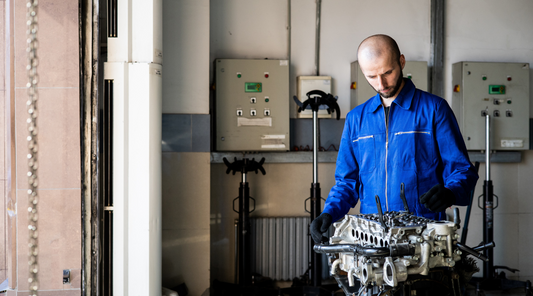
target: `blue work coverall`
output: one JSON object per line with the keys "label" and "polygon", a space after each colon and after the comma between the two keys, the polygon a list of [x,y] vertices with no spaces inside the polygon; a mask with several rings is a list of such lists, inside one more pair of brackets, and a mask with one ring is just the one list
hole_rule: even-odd
{"label": "blue work coverall", "polygon": [[325,203],[324,212],[330,214],[335,222],[342,217],[360,200],[360,213],[377,213],[376,194],[380,197],[383,211],[400,211],[404,209],[400,194],[401,183],[405,183],[405,194],[410,212],[416,215],[443,221],[446,217],[444,211],[437,213],[432,212],[419,203],[419,197],[437,184],[442,184],[454,193],[457,205],[467,205],[478,178],[476,171],[469,159],[464,141],[454,115],[447,102],[439,97],[415,88],[411,80],[404,78],[404,86],[400,93],[391,104],[388,119],[388,128],[385,119],[385,113],[379,94],[353,109],[347,115],[337,160],[335,176],[336,182]]}

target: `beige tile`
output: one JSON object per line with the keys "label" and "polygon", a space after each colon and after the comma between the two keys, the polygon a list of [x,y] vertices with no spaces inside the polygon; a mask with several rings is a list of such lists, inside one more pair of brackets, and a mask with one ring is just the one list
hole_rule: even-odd
{"label": "beige tile", "polygon": [[210,153],[181,153],[171,152],[162,154],[162,223],[163,229],[167,230],[174,229],[209,229],[210,193]]}
{"label": "beige tile", "polygon": [[[496,163],[491,165],[491,178],[493,182],[493,193],[498,196],[499,205],[496,211],[501,214],[506,213],[515,213],[519,212],[518,182],[518,164],[514,163]],[[479,194],[484,193],[481,190]],[[479,182],[483,184],[483,181]],[[483,174],[483,179],[485,178]]]}
{"label": "beige tile", "polygon": [[[4,45],[5,35],[4,36],[5,30],[5,25],[6,21],[5,14],[5,1],[0,1],[0,23],[3,25],[0,25],[0,38],[4,41],[2,42],[3,46],[0,47],[0,91],[6,90],[5,89],[5,48],[6,46]],[[0,101],[3,105],[3,100]]]}
{"label": "beige tile", "polygon": [[531,231],[531,227],[533,224],[533,214],[519,214],[518,217],[518,251],[519,249],[518,258],[519,264],[516,268],[520,270],[519,277],[533,277],[533,236]]}
{"label": "beige tile", "polygon": [[209,273],[210,265],[210,240],[209,229],[199,231],[197,230],[163,230],[162,237],[162,272],[163,276],[162,281],[164,287],[172,288],[182,283],[186,283],[189,291],[189,295],[201,295],[210,285]]}
{"label": "beige tile", "polygon": [[7,246],[6,233],[7,225],[5,225],[7,220],[6,215],[6,209],[5,205],[6,203],[5,196],[4,192],[5,192],[5,180],[0,180],[0,220],[0,277],[0,281],[6,280],[5,278],[7,267],[6,256],[7,256],[6,252]]}
{"label": "beige tile", "polygon": [[[80,188],[80,144],[79,121],[79,94],[77,89],[39,89],[40,100],[38,106],[39,114],[38,119],[39,167],[38,172],[40,189],[61,188]],[[25,90],[19,88],[16,92],[16,122],[17,144],[17,189],[27,188],[27,135],[27,111],[26,107],[27,95]]]}
{"label": "beige tile", "polygon": [[211,223],[211,236],[210,244],[211,242],[210,255],[211,258],[210,263],[210,272],[211,281],[216,280],[232,283],[234,282],[235,250],[235,240],[234,219],[228,218],[222,218],[217,221],[217,223]]}
{"label": "beige tile", "polygon": [[[281,217],[286,217],[305,216],[309,215],[305,210],[305,200],[310,197],[310,191],[312,180],[312,164],[306,163],[302,164],[272,164],[268,165],[267,175],[258,177],[257,187],[262,188],[266,187],[270,190],[264,190],[263,198],[267,200],[269,206],[267,215],[261,215],[257,214],[257,216]],[[310,204],[307,200],[307,208],[310,209]]]}
{"label": "beige tile", "polygon": [[519,256],[520,250],[517,242],[519,241],[519,231],[518,224],[519,222],[518,215],[514,214],[500,214],[496,213],[494,216],[495,229],[494,230],[494,241],[496,245],[494,252],[494,265],[499,265],[508,266],[512,268],[518,268],[519,264]]}
{"label": "beige tile", "polygon": [[[1,138],[0,145],[0,180],[4,180],[6,175],[5,158],[5,150],[6,142],[5,142],[7,131],[5,130],[6,126],[5,121],[5,93],[7,93],[3,90],[0,90],[0,140]],[[0,79],[0,83],[4,82],[3,81],[1,76]],[[1,68],[0,71],[2,71]]]}
{"label": "beige tile", "polygon": [[[80,199],[81,189],[73,190],[39,190],[39,222],[38,226],[39,232],[39,264],[41,272],[39,276],[41,290],[48,290],[63,289],[62,275],[63,269],[81,269],[81,263],[81,209]],[[27,278],[28,267],[26,263],[28,259],[28,253],[27,244],[19,242],[27,241],[27,205],[23,202],[18,203],[18,266],[19,290],[26,290],[28,286],[27,281],[21,279]],[[19,200],[24,200],[25,190],[18,190]]]}
{"label": "beige tile", "polygon": [[239,216],[234,212],[232,207],[233,201],[239,194],[239,185],[242,177],[238,174],[225,174],[226,168],[224,164],[211,164],[211,203],[210,207],[212,216],[226,218],[235,219]]}
{"label": "beige tile", "polygon": [[518,191],[517,193],[518,197],[519,209],[519,213],[533,213],[533,193],[531,190],[531,185],[533,181],[533,150],[522,151],[522,162],[518,164]]}
{"label": "beige tile", "polygon": [[[40,3],[38,12],[39,20],[39,29],[38,34],[39,46],[37,52],[39,60],[38,70],[40,79],[39,83],[39,87],[79,87],[79,48],[78,31],[79,27],[78,20],[78,3],[73,1],[50,0]],[[15,87],[24,87],[28,81],[25,67],[27,66],[26,41],[26,7],[24,1],[15,1],[15,39],[14,43],[15,47]]]}

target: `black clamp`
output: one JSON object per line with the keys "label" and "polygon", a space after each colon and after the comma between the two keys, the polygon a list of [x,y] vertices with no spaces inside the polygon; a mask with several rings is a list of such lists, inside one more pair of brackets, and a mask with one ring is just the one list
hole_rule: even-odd
{"label": "black clamp", "polygon": [[[340,108],[337,102],[337,98],[331,94],[327,94],[320,90],[312,90],[306,94],[308,98],[307,100],[303,102],[303,103],[299,101],[297,97],[293,97],[294,100],[299,107],[298,112],[305,110],[309,105],[312,110],[318,112],[319,109],[326,109],[329,115],[332,112],[336,112],[336,119],[339,120],[340,118]],[[327,108],[320,106],[326,104]]]}
{"label": "black clamp", "polygon": [[227,167],[226,174],[229,174],[232,170],[234,176],[236,172],[240,172],[244,174],[254,171],[257,175],[259,169],[263,175],[267,174],[263,167],[263,164],[266,158],[263,158],[258,162],[253,158],[250,160],[246,158],[239,160],[235,157],[233,163],[230,163],[224,156],[223,161]]}

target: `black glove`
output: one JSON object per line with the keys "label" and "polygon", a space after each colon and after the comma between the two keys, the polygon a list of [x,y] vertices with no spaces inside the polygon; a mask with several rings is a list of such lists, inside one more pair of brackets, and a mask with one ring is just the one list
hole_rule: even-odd
{"label": "black glove", "polygon": [[419,200],[421,204],[422,204],[428,209],[433,212],[441,212],[455,203],[455,198],[454,194],[450,189],[446,188],[442,184],[438,184],[433,186],[430,190],[420,196]]}
{"label": "black glove", "polygon": [[313,220],[310,226],[310,229],[311,235],[313,239],[316,244],[321,243],[323,238],[322,234],[326,232],[331,225],[332,223],[332,218],[331,214],[323,213]]}

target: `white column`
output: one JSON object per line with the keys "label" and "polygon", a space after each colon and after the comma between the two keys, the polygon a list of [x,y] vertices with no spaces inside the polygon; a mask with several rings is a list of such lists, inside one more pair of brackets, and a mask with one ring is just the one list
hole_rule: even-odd
{"label": "white column", "polygon": [[161,295],[161,239],[162,235],[161,214],[161,143],[162,61],[162,0],[118,0],[118,28],[117,37],[108,38],[108,60],[104,68],[104,78],[114,80],[114,89],[113,172],[114,217],[113,258],[113,295]]}
{"label": "white column", "polygon": [[128,153],[128,179],[127,183],[128,197],[128,222],[127,229],[128,243],[127,277],[128,295],[161,295],[161,239],[162,234],[161,213],[161,101],[162,92],[161,64],[135,63],[129,65],[129,72],[128,137],[127,145]]}

